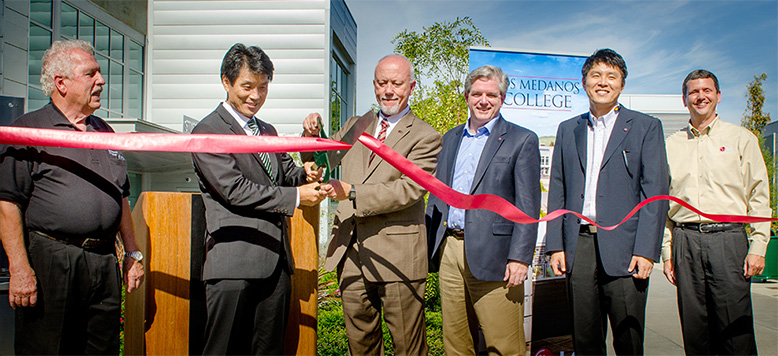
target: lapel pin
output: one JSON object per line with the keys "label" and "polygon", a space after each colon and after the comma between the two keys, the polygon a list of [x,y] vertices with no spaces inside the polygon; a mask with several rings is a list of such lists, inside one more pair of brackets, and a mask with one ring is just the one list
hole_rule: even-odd
{"label": "lapel pin", "polygon": [[626,128],[624,128],[624,132],[627,132],[629,130]]}

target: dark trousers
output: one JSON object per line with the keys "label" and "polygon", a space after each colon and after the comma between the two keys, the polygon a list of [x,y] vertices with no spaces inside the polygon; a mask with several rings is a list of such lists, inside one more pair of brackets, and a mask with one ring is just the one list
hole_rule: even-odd
{"label": "dark trousers", "polygon": [[31,232],[29,237],[28,254],[38,280],[37,305],[33,307],[16,309],[15,347],[16,354],[52,355],[57,354],[88,355],[119,355],[119,339],[121,284],[117,261],[112,251],[90,252],[79,247],[51,240]]}
{"label": "dark trousers", "polygon": [[613,336],[613,346],[617,355],[643,355],[645,310],[648,288],[648,279],[642,280],[627,276],[614,277],[606,275],[602,267],[601,259],[608,256],[599,256],[596,234],[581,233],[578,240],[572,268],[568,277],[568,287],[573,319],[573,340],[576,355],[606,355],[607,320],[610,319]]}
{"label": "dark trousers", "polygon": [[757,351],[753,323],[752,305],[750,291],[750,280],[744,277],[743,265],[748,249],[748,241],[743,226],[712,234],[676,227],[673,231],[673,253],[672,260],[676,281],[679,311],[681,321],[685,351],[687,355],[756,355]]}
{"label": "dark trousers", "polygon": [[290,302],[291,283],[289,273],[282,265],[286,263],[282,258],[273,275],[264,279],[234,280],[228,279],[206,280],[206,294],[207,316],[204,355],[283,355],[284,334],[286,327]]}

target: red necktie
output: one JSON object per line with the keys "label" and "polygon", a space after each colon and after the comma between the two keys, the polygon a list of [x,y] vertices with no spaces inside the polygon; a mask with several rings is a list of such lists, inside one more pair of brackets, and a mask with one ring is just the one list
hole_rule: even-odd
{"label": "red necktie", "polygon": [[[384,143],[385,139],[386,139],[386,135],[389,124],[387,120],[382,118],[381,123],[381,128],[376,139],[382,143]],[[371,151],[370,159],[369,160],[369,164],[371,164],[373,159],[375,156],[375,152]]]}

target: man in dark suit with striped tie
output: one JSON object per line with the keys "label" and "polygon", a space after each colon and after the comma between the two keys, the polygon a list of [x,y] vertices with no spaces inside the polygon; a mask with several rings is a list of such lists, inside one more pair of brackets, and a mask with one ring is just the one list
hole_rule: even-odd
{"label": "man in dark suit with striped tie", "polygon": [[[283,341],[290,300],[290,275],[294,270],[288,235],[287,219],[298,205],[316,205],[327,196],[323,191],[317,190],[320,171],[316,172],[296,166],[288,154],[259,152],[251,154],[227,154],[193,153],[193,160],[206,210],[206,258],[203,271],[206,290],[207,317],[204,354],[235,354],[274,355],[283,354]],[[228,98],[194,128],[193,133],[277,136],[275,128],[255,116],[266,99],[274,67],[266,53],[256,46],[247,47],[239,43],[232,46],[223,59],[221,70],[222,83]]]}

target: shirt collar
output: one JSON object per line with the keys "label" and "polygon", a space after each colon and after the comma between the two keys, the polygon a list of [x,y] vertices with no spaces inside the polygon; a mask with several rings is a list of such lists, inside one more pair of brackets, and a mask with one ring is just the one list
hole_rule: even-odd
{"label": "shirt collar", "polygon": [[232,105],[225,101],[223,103],[222,101],[222,106],[227,110],[240,126],[245,130],[247,127],[248,121],[252,118],[249,118],[243,115],[233,108]]}
{"label": "shirt collar", "polygon": [[[59,115],[51,116],[51,122],[52,126],[67,126],[79,131],[80,131],[62,112],[54,103],[50,101],[48,105],[52,106],[50,107]],[[92,118],[91,120],[92,115],[90,115],[85,119],[84,123],[86,127],[86,131],[91,131],[89,127],[92,127]]]}
{"label": "shirt collar", "polygon": [[394,124],[398,122],[403,117],[408,114],[409,110],[410,112],[410,107],[406,105],[406,108],[399,112],[399,113],[389,117],[385,116],[383,112],[379,110],[379,117],[382,119],[386,119],[390,124]]}
{"label": "shirt collar", "polygon": [[475,135],[470,134],[468,129],[470,121],[469,118],[463,128],[465,136],[472,137],[477,137],[483,135],[489,135],[493,129],[496,123],[500,116],[499,113],[497,116],[488,122],[477,130]]}
{"label": "shirt collar", "polygon": [[712,122],[702,130],[701,131],[696,129],[691,123],[691,118],[689,121],[689,128],[693,135],[695,136],[710,135],[712,131],[715,131],[717,127],[720,120],[718,115],[716,115],[716,116]]}
{"label": "shirt collar", "polygon": [[[601,117],[605,127],[609,127],[613,125],[618,116],[620,109],[620,105],[616,105],[613,109]],[[597,117],[590,111],[589,113],[588,122],[589,126],[594,127],[598,125],[599,118]]]}

